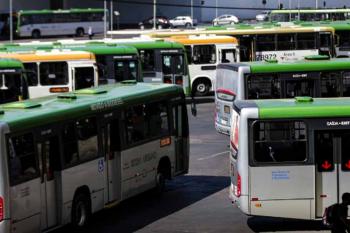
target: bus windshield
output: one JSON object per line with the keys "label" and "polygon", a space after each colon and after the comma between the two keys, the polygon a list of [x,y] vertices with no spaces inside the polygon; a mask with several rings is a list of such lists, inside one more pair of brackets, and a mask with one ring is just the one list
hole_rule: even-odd
{"label": "bus windshield", "polygon": [[22,99],[24,96],[23,97],[22,83],[24,83],[22,79],[22,74],[17,72],[10,73],[2,72],[0,69],[0,103],[5,103],[17,101]]}

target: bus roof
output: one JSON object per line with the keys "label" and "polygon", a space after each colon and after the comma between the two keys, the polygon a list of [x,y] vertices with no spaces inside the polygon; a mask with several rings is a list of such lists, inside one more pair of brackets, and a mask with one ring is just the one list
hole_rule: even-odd
{"label": "bus roof", "polygon": [[0,57],[7,58],[12,58],[17,59],[23,62],[49,61],[63,61],[84,60],[95,60],[95,56],[93,53],[82,51],[68,51],[56,50],[53,50],[49,51],[33,51],[18,53],[0,53]]}
{"label": "bus roof", "polygon": [[225,64],[221,64],[217,67],[220,68],[237,69],[237,67],[242,66],[249,66],[251,73],[268,73],[291,72],[304,72],[321,71],[344,70],[349,70],[350,66],[350,58],[338,58],[321,60],[317,60],[317,58],[322,56],[315,56],[315,61],[311,55],[309,59],[294,61],[290,61],[278,62],[274,60],[270,61],[249,62],[239,63]]}
{"label": "bus roof", "polygon": [[183,93],[182,88],[177,85],[140,83],[130,81],[128,82],[101,86],[96,88],[82,89],[75,92],[55,96],[45,97],[29,100],[16,102],[0,105],[1,114],[0,115],[0,122],[6,122],[12,131],[20,130],[24,130],[31,127],[56,123],[58,119],[67,120],[98,111],[103,111],[118,106],[129,106],[138,102],[150,101],[159,99],[163,97],[171,97]]}
{"label": "bus roof", "polygon": [[292,13],[328,13],[335,13],[350,12],[350,9],[344,8],[330,8],[326,9],[322,8],[323,9],[294,9],[288,10],[290,9],[280,10],[271,10],[271,14],[283,13],[287,14]]}
{"label": "bus roof", "polygon": [[177,42],[185,45],[200,44],[207,44],[211,43],[218,44],[238,44],[238,42],[236,38],[229,36],[204,36],[206,35],[196,36],[197,35],[191,36],[176,36],[168,38],[167,39],[167,40]]}
{"label": "bus roof", "polygon": [[184,47],[182,44],[175,42],[160,40],[151,41],[139,42],[134,42],[132,40],[129,42],[124,44],[133,46],[138,49],[184,49]]}
{"label": "bus roof", "polygon": [[18,52],[23,51],[44,50],[49,51],[53,49],[62,49],[65,51],[71,50],[78,51],[84,51],[93,53],[96,55],[106,55],[115,54],[130,55],[130,54],[134,55],[138,55],[137,49],[131,46],[123,45],[112,44],[112,43],[108,44],[101,42],[96,43],[90,42],[85,44],[71,43],[63,44],[59,42],[43,42],[45,43],[38,42],[33,43],[17,44],[5,44],[0,46],[0,52]]}
{"label": "bus roof", "polygon": [[294,22],[297,24],[306,27],[323,26],[331,27],[335,29],[335,31],[340,30],[350,30],[350,21],[302,21],[300,22]]}
{"label": "bus roof", "polygon": [[262,100],[244,100],[236,101],[234,107],[239,111],[245,108],[258,108],[259,114],[260,119],[281,119],[299,118],[304,119],[304,118],[341,117],[350,117],[350,98],[321,98],[301,97],[297,97],[294,99],[284,99]]}
{"label": "bus roof", "polygon": [[18,12],[20,15],[24,15],[41,14],[50,14],[69,13],[99,13],[104,12],[103,8],[89,8],[83,9],[77,8],[73,8],[71,9],[67,9],[61,10],[63,9],[55,10],[50,10],[46,9],[40,10],[21,10]]}
{"label": "bus roof", "polygon": [[233,28],[229,28],[217,30],[190,30],[174,31],[152,32],[148,36],[161,38],[164,37],[178,36],[193,35],[231,35],[235,36],[244,35],[267,34],[286,33],[299,33],[318,32],[322,31],[323,32],[330,32],[334,33],[334,28],[322,26],[323,27],[304,27],[296,25],[290,26],[273,26],[269,27],[257,26],[237,29]]}
{"label": "bus roof", "polygon": [[16,59],[4,58],[0,58],[0,69],[17,68],[23,68],[23,66],[22,62]]}

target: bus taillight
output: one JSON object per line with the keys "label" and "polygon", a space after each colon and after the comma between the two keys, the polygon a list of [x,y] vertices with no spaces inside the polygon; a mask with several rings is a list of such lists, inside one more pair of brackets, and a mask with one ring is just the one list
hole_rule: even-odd
{"label": "bus taillight", "polygon": [[237,186],[235,190],[235,195],[236,197],[240,197],[241,195],[241,177],[239,173],[237,173]]}
{"label": "bus taillight", "polygon": [[51,88],[49,89],[50,93],[58,93],[69,92],[69,88],[67,87],[53,87],[55,88]]}
{"label": "bus taillight", "polygon": [[172,82],[171,78],[169,78],[165,77],[164,79],[164,83],[168,84],[172,84]]}
{"label": "bus taillight", "polygon": [[178,85],[183,85],[183,79],[181,75],[180,77],[176,77],[175,83]]}
{"label": "bus taillight", "polygon": [[2,197],[0,197],[0,223],[4,218],[4,201]]}

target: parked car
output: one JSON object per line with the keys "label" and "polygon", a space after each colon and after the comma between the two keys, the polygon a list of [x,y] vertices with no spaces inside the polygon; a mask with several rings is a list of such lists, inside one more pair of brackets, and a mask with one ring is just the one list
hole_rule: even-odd
{"label": "parked car", "polygon": [[[168,28],[170,27],[170,23],[168,19],[165,17],[161,16],[157,16],[156,19],[156,27],[157,29]],[[154,24],[153,21],[153,17],[151,17],[139,23],[139,25],[140,29],[151,28],[153,28]]]}
{"label": "parked car", "polygon": [[227,15],[222,15],[214,19],[212,22],[214,26],[218,25],[222,25],[233,24],[239,23],[239,21],[238,17],[237,17],[233,15],[229,15],[225,14]]}
{"label": "parked car", "polygon": [[194,23],[193,19],[189,16],[177,16],[176,18],[172,19],[169,21],[172,28],[173,27],[184,27],[188,28],[193,26],[194,24]]}
{"label": "parked car", "polygon": [[260,14],[256,15],[256,20],[259,21],[267,21],[268,19],[268,18],[270,11],[262,11]]}

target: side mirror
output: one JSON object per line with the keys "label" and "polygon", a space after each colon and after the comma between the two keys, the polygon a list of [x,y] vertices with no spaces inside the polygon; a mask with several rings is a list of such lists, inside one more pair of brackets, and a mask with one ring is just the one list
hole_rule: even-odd
{"label": "side mirror", "polygon": [[192,115],[195,117],[197,116],[197,110],[195,100],[192,96],[191,110]]}

